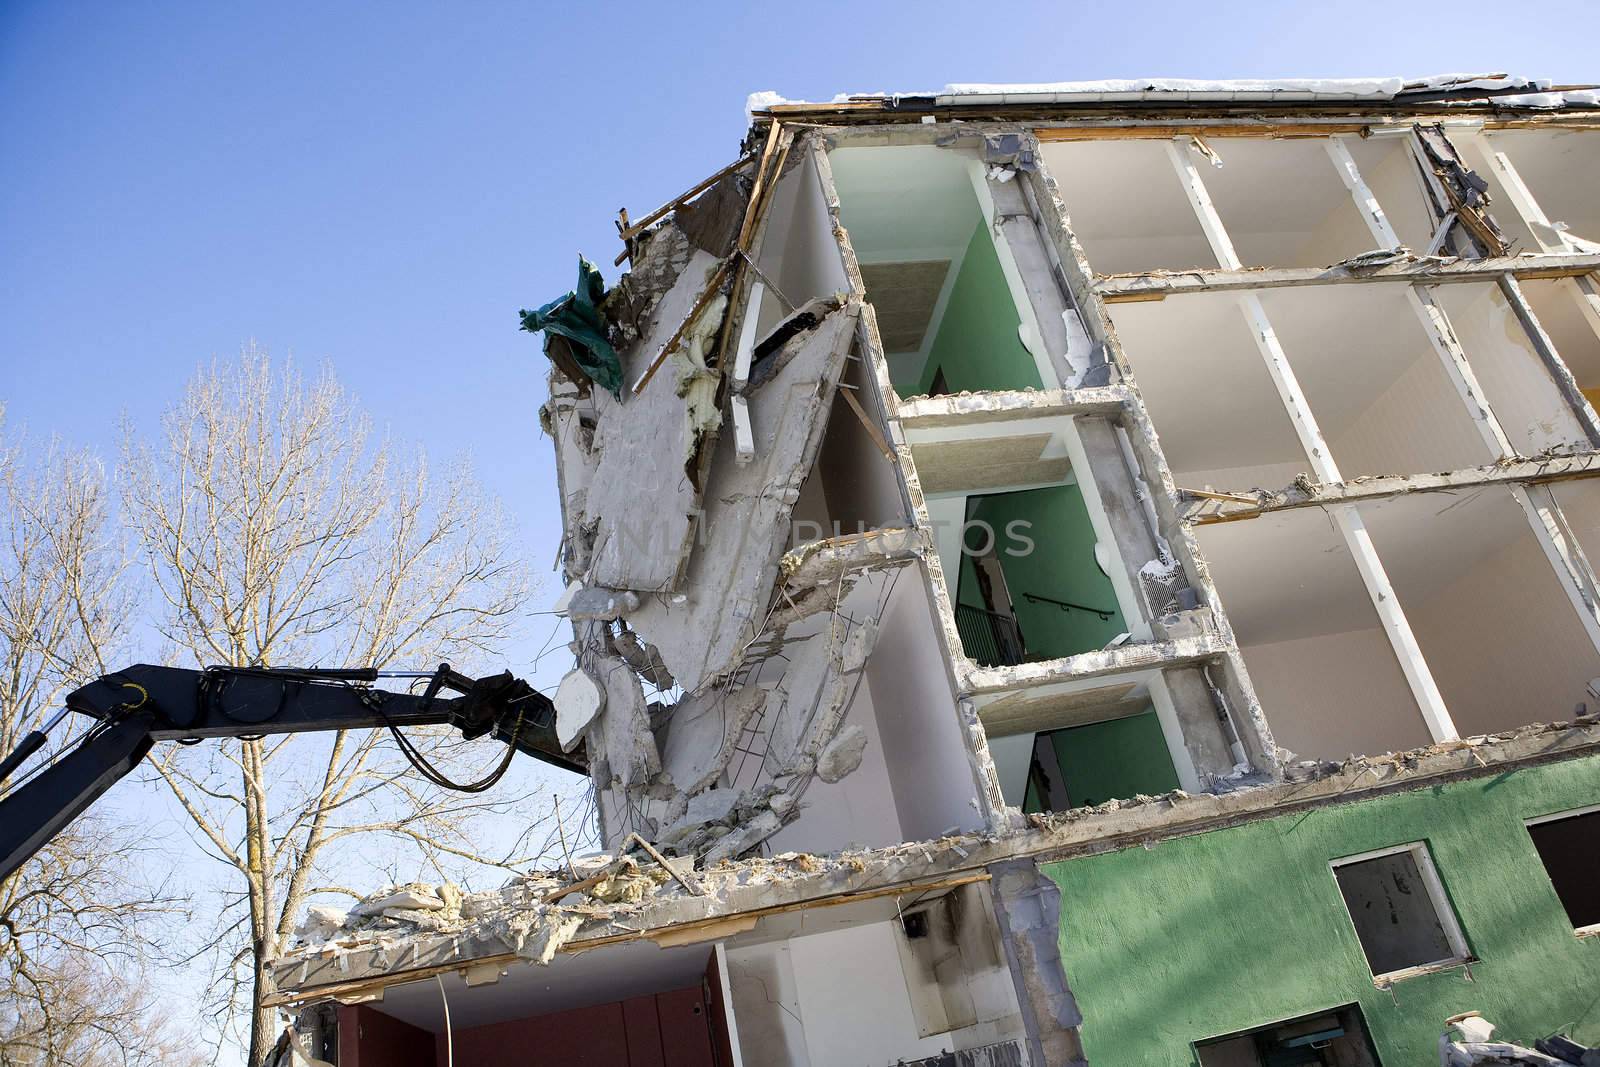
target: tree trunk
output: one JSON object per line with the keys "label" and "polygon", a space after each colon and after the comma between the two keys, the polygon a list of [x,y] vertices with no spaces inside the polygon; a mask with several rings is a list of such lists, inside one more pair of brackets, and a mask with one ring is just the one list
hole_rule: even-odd
{"label": "tree trunk", "polygon": [[246,813],[246,842],[248,863],[252,970],[250,1001],[251,1021],[248,1067],[263,1067],[275,1041],[273,1010],[262,1005],[269,990],[267,963],[275,947],[271,900],[273,868],[269,846],[265,784],[261,760],[263,743],[258,740],[242,741]]}

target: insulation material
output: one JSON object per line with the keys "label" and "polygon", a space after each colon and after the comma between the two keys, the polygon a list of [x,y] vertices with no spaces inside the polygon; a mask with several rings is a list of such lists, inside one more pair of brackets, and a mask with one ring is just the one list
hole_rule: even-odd
{"label": "insulation material", "polygon": [[[593,450],[599,457],[584,503],[582,526],[595,528],[595,540],[585,579],[589,586],[663,593],[675,589],[691,547],[693,524],[701,499],[697,488],[686,473],[706,434],[714,432],[720,420],[715,403],[718,375],[705,366],[705,349],[720,326],[726,301],[720,293],[697,315],[663,368],[638,393],[618,402],[605,395],[597,397]],[[688,317],[718,264],[714,256],[696,249],[668,292],[657,303],[641,337],[622,357],[627,380],[634,382]]]}

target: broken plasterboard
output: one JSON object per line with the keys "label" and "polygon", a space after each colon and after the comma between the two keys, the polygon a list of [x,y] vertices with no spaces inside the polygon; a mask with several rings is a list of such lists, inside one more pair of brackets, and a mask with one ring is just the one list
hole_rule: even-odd
{"label": "broken plasterboard", "polygon": [[[715,398],[719,376],[705,367],[704,355],[721,324],[726,299],[719,294],[699,313],[665,363],[637,394],[627,393],[622,401],[598,394],[594,448],[599,458],[585,497],[583,525],[596,529],[586,584],[620,590],[666,593],[676,588],[689,552],[701,495],[686,472],[708,436],[714,436],[721,419]],[[718,266],[717,258],[697,249],[669,291],[657,303],[639,341],[621,355],[626,382],[635,383],[690,313]]]}
{"label": "broken plasterboard", "polygon": [[[755,438],[755,460],[740,466],[731,435],[724,435],[716,445],[706,483],[703,529],[677,597],[649,597],[628,617],[630,628],[657,648],[666,667],[688,693],[735,668],[742,648],[761,631],[778,575],[778,561],[788,544],[791,512],[821,443],[839,377],[858,322],[859,306],[853,302],[825,317],[815,329],[791,342],[797,352],[773,378],[747,396]],[[629,514],[636,521],[648,509],[635,500]],[[591,503],[600,490],[597,483],[589,492]]]}

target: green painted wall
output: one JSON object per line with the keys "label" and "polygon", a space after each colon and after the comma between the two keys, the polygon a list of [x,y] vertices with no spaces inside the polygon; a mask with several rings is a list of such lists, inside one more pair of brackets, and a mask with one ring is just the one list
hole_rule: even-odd
{"label": "green painted wall", "polygon": [[[1053,731],[1049,735],[1073,806],[1089,806],[1111,799],[1125,799],[1140,795],[1158,795],[1180,787],[1157,715],[1153,709],[1133,716]],[[1045,810],[1031,776],[1024,797],[1023,812],[1033,813]]]}
{"label": "green painted wall", "polygon": [[[1576,938],[1523,826],[1524,819],[1595,804],[1600,798],[1600,757],[1590,757],[1289,815],[1132,849],[1044,865],[1062,894],[1061,946],[1067,977],[1085,1018],[1082,1033],[1087,1059],[1095,1067],[1192,1064],[1192,1042],[1353,1002],[1359,1004],[1385,1067],[1416,1067],[1437,1062],[1436,1042],[1446,1016],[1478,1009],[1500,1028],[1496,1036],[1525,1044],[1561,1027],[1587,1044],[1600,1044],[1600,938]],[[1412,977],[1386,990],[1376,988],[1327,863],[1333,859],[1420,840],[1426,841],[1473,953],[1480,960],[1469,968]]]}
{"label": "green painted wall", "polygon": [[950,392],[1038,388],[1042,385],[1034,360],[1020,341],[1018,331],[1020,320],[992,240],[981,221],[971,238],[915,393],[927,393],[938,369],[942,368]]}
{"label": "green painted wall", "polygon": [[1152,710],[1136,715],[1053,732],[1052,739],[1071,800],[1078,806],[1094,805],[1110,799],[1125,799],[1142,794],[1157,795],[1180,787],[1156,713]]}
{"label": "green painted wall", "polygon": [[[1099,570],[1094,558],[1095,536],[1081,492],[1077,484],[981,496],[969,510],[970,519],[986,521],[996,536],[998,556],[1030,654],[1053,659],[1099,648],[1126,629],[1110,579]],[[957,602],[983,606],[970,558],[963,557]],[[1026,592],[1110,610],[1112,618],[1103,621],[1095,614],[1029,602],[1022,596]],[[1027,551],[1026,541],[1007,539],[1007,525],[1016,520],[1032,523],[1024,532],[1034,545],[1025,555],[1008,555],[1008,550]],[[981,528],[968,530],[969,544],[982,539]]]}

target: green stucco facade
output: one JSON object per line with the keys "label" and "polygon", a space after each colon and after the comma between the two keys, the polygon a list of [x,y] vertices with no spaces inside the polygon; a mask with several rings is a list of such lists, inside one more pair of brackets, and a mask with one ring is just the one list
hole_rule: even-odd
{"label": "green stucco facade", "polygon": [[[1436,1042],[1448,1016],[1476,1008],[1499,1027],[1497,1037],[1526,1044],[1559,1029],[1588,1044],[1600,1044],[1600,938],[1576,936],[1525,829],[1524,820],[1600,803],[1600,757],[1584,757],[1297,812],[1134,848],[1043,865],[1062,893],[1060,944],[1066,977],[1084,1017],[1080,1038],[1092,1067],[1193,1064],[1195,1042],[1351,1003],[1358,1004],[1384,1067],[1424,1067],[1438,1062]],[[1476,960],[1469,965],[1401,979],[1387,989],[1376,986],[1328,864],[1335,859],[1418,841],[1425,841]]]}

